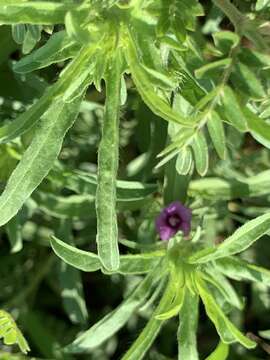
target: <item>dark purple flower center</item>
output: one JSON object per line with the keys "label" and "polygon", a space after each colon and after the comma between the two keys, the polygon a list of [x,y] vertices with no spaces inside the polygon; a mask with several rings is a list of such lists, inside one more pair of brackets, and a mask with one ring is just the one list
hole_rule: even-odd
{"label": "dark purple flower center", "polygon": [[167,219],[167,221],[168,225],[176,229],[178,229],[180,226],[182,222],[180,217],[176,214],[174,214],[170,216]]}

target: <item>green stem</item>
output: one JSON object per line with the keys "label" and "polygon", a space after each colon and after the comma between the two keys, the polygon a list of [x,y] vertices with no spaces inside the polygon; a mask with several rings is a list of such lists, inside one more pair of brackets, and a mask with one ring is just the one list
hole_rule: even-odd
{"label": "green stem", "polygon": [[156,319],[157,315],[165,311],[172,302],[172,284],[169,280],[169,282],[166,289],[159,303],[145,327],[139,336],[129,349],[125,355],[123,356],[121,360],[139,360],[143,359],[146,353],[154,341],[158,334],[161,328],[165,321]]}

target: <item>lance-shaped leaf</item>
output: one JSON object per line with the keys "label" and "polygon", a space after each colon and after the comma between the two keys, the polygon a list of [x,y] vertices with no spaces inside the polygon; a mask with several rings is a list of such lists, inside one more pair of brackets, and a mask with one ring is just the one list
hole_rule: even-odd
{"label": "lance-shaped leaf", "polygon": [[185,295],[184,276],[181,268],[179,267],[177,270],[172,272],[170,280],[169,279],[168,289],[171,289],[171,294],[172,300],[169,304],[167,308],[163,309],[164,310],[156,315],[156,319],[161,320],[166,320],[174,316],[178,315],[182,307]]}
{"label": "lance-shaped leaf", "polygon": [[[5,24],[36,24],[45,25],[56,24],[60,24],[64,23],[65,16],[67,12],[79,7],[71,3],[65,3],[46,1],[30,1],[10,0],[8,1],[4,0],[0,0],[0,23]],[[82,7],[80,10],[86,13],[90,10],[85,7]]]}
{"label": "lance-shaped leaf", "polygon": [[199,294],[204,304],[206,312],[208,316],[214,324],[219,335],[223,342],[227,344],[238,342],[242,344],[245,347],[249,349],[256,347],[256,343],[251,340],[242,334],[228,318],[216,302],[214,298],[204,282],[198,274],[196,277],[196,283],[198,288]]}
{"label": "lance-shaped leaf", "polygon": [[164,312],[170,305],[172,301],[172,295],[174,296],[170,282],[169,283],[159,303],[145,327],[136,340],[132,345],[127,352],[122,358],[122,360],[139,360],[143,359],[145,355],[154,341],[158,334],[165,320],[159,320],[155,317],[159,314]]}
{"label": "lance-shaped leaf", "polygon": [[194,155],[195,161],[195,165],[198,172],[201,176],[203,176],[207,173],[209,162],[208,148],[206,140],[204,135],[201,131],[196,134],[192,143],[192,147]]}
{"label": "lance-shaped leaf", "polygon": [[54,63],[60,62],[70,58],[74,57],[79,50],[81,46],[72,41],[67,35],[65,31],[60,31],[51,35],[51,36],[45,45],[32,52],[14,64],[13,68],[15,72],[20,73],[26,73],[34,71],[48,66]]}
{"label": "lance-shaped leaf", "polygon": [[125,325],[130,318],[130,316],[146,302],[152,290],[153,286],[160,277],[156,275],[156,268],[153,268],[153,271],[148,274],[145,278],[121,304],[116,309],[109,313],[85,332],[74,340],[75,341],[66,348],[66,352],[79,353],[88,351],[101,345],[105,341],[109,339],[120,329]]}
{"label": "lance-shaped leaf", "polygon": [[247,122],[237,98],[235,94],[232,89],[228,86],[225,86],[221,92],[221,99],[223,106],[219,113],[222,119],[227,121],[238,130],[242,132],[248,131],[247,130]]}
{"label": "lance-shaped leaf", "polygon": [[59,79],[56,84],[48,88],[41,98],[35,103],[25,112],[19,116],[13,121],[0,128],[0,142],[8,142],[23,134],[36,124],[42,115],[50,106],[53,103],[60,97],[61,97],[60,101],[68,102],[72,102],[76,97],[80,97],[82,93],[91,82],[93,63],[92,55],[95,50],[95,46],[90,45],[90,46],[82,48],[81,50],[75,58],[62,72]]}
{"label": "lance-shaped leaf", "polygon": [[217,271],[216,267],[210,267],[210,265],[202,275],[203,278],[208,282],[218,289],[220,293],[228,303],[232,305],[241,310],[242,310],[244,306],[243,302],[239,297],[237,293],[234,289],[230,283],[221,273]]}
{"label": "lance-shaped leaf", "polygon": [[252,99],[257,99],[264,98],[266,95],[263,87],[256,73],[253,72],[250,67],[240,62],[235,63],[235,68],[231,75],[231,80],[234,86],[240,91],[241,91]]}
{"label": "lance-shaped leaf", "polygon": [[48,108],[50,104],[51,100],[51,96],[47,90],[44,95],[34,104],[32,105],[30,109],[17,117],[15,120],[0,127],[0,143],[6,143],[11,141],[17,137],[21,135],[27,131],[39,120],[42,115]]}
{"label": "lance-shaped leaf", "polygon": [[189,258],[189,262],[194,263],[203,263],[236,254],[243,251],[253,244],[257,240],[266,233],[270,231],[270,213],[258,217],[248,222],[236,230],[233,235],[228,238],[220,245],[215,248],[209,248],[201,250],[194,254]]}
{"label": "lance-shaped leaf", "polygon": [[168,121],[177,123],[187,127],[193,127],[194,123],[194,119],[190,118],[186,118],[180,113],[173,110],[166,101],[162,98],[156,93],[154,88],[149,80],[148,74],[140,64],[136,53],[135,46],[133,43],[132,36],[129,36],[129,45],[127,49],[126,56],[128,64],[129,65],[133,80],[139,93],[146,104],[155,114]]}
{"label": "lance-shaped leaf", "polygon": [[118,232],[116,209],[116,181],[118,169],[119,154],[119,115],[121,96],[120,97],[121,81],[121,66],[122,68],[121,58],[119,53],[115,53],[111,61],[106,78],[106,98],[105,109],[102,132],[102,138],[99,146],[98,157],[98,174],[97,181],[98,183],[96,195],[97,229],[97,244],[99,256],[104,267],[109,271],[113,271],[118,269],[119,265]]}
{"label": "lance-shaped leaf", "polygon": [[190,147],[185,147],[187,148],[182,149],[178,155],[177,158],[175,166],[177,172],[181,175],[186,175],[190,172],[193,162],[192,157],[192,153]]}
{"label": "lance-shaped leaf", "polygon": [[243,110],[244,114],[245,114],[248,125],[248,128],[252,135],[256,140],[267,148],[269,149],[270,147],[270,125],[265,120],[261,118],[249,109],[246,106]]}
{"label": "lance-shaped leaf", "polygon": [[239,281],[248,281],[259,282],[264,284],[270,287],[270,271],[264,268],[251,264],[246,261],[230,256],[232,257],[227,257],[222,259],[218,259],[215,261],[215,265],[219,271],[223,273],[226,276]]}
{"label": "lance-shaped leaf", "polygon": [[[89,272],[99,270],[101,267],[101,262],[96,254],[78,249],[60,240],[53,236],[51,240],[51,245],[55,253],[64,261],[68,264],[74,267],[83,271]],[[124,255],[120,257],[120,266],[117,272],[124,274],[140,274],[145,273],[150,271],[160,259],[162,257],[166,254],[163,250],[154,252],[141,254],[128,255]]]}
{"label": "lance-shaped leaf", "polygon": [[178,346],[178,359],[181,360],[183,359],[188,360],[199,360],[199,357],[197,349],[197,341],[196,336],[198,321],[198,310],[199,298],[197,294],[191,294],[190,290],[186,289],[183,305],[180,312],[179,317],[180,322],[177,334]]}
{"label": "lance-shaped leaf", "polygon": [[72,266],[80,270],[90,272],[99,270],[101,267],[101,263],[99,257],[95,254],[91,252],[87,252],[76,248],[60,240],[55,237],[51,237],[51,244],[52,248],[56,255],[60,257],[63,261]]}
{"label": "lance-shaped leaf", "polygon": [[0,226],[8,222],[19,210],[35,189],[41,182],[51,169],[61,149],[63,140],[66,133],[74,122],[78,114],[81,98],[79,98],[75,101],[67,104],[60,100],[54,103],[42,117],[36,130],[33,139],[31,143],[25,152],[21,160],[11,175],[4,191],[0,197]]}
{"label": "lance-shaped leaf", "polygon": [[222,121],[217,112],[213,111],[211,111],[208,118],[207,125],[208,131],[216,151],[220,158],[223,159],[225,158],[226,150],[226,141],[224,129]]}

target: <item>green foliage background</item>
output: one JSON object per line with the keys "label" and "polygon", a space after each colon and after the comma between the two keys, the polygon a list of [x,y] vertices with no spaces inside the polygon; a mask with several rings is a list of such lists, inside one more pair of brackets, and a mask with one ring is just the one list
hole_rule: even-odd
{"label": "green foliage background", "polygon": [[[270,159],[269,155],[270,139],[270,2],[266,0],[208,1],[185,0],[79,1],[28,1],[0,0],[0,190],[0,310],[1,359],[125,359],[190,360],[205,359],[260,360],[269,358],[269,272],[252,264],[270,268],[270,249],[268,245],[270,230]],[[193,215],[190,248],[180,235],[167,245],[159,241],[153,222],[161,209],[174,200],[180,200],[192,209]],[[248,350],[239,344],[252,348],[252,341],[234,331],[227,333],[228,322],[216,324],[225,313],[234,324],[258,344],[257,349]],[[123,303],[125,311],[108,322],[102,318]],[[197,335],[198,349],[195,339],[198,296],[193,296],[197,289],[204,304],[200,303]],[[181,274],[191,274],[182,293]],[[161,326],[153,314],[165,323],[153,344],[154,337]],[[211,295],[223,312],[208,310],[215,308]],[[147,343],[136,340],[142,330]],[[29,350],[20,329],[29,343],[30,355],[19,355]],[[219,340],[215,326],[223,342],[236,343],[229,347]],[[180,324],[174,316],[180,312]],[[227,282],[223,274],[233,279]],[[144,328],[149,318],[151,326]]]}

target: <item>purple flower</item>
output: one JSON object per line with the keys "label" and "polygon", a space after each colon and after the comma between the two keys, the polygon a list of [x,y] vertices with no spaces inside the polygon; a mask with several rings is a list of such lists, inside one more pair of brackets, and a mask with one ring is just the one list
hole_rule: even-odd
{"label": "purple flower", "polygon": [[174,236],[181,229],[186,237],[189,233],[191,228],[191,210],[183,205],[179,201],[175,201],[170,204],[165,208],[164,208],[160,214],[156,219],[156,229],[160,236],[161,240],[167,240]]}

